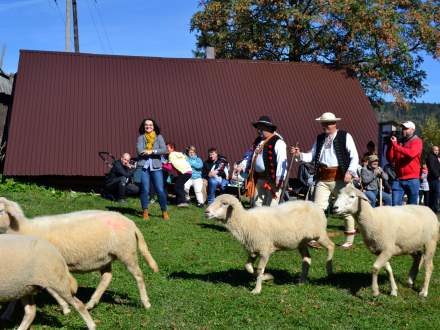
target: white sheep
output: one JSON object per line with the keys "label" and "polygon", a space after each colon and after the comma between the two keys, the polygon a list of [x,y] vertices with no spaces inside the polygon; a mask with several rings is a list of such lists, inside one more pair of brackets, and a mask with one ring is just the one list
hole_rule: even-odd
{"label": "white sheep", "polygon": [[[306,280],[311,262],[311,258],[306,244],[312,240],[316,240],[328,250],[327,255],[326,269],[328,274],[332,274],[332,259],[334,251],[334,244],[329,238],[326,231],[327,221],[323,210],[310,201],[296,201],[288,202],[272,207],[262,207],[245,210],[238,199],[231,195],[225,194],[217,197],[214,201],[205,211],[208,218],[216,218],[221,220],[234,237],[243,245],[250,255],[244,267],[248,272],[257,276],[256,286],[251,293],[257,294],[261,292],[262,281],[274,278],[270,274],[264,273],[266,265],[271,254],[278,250],[288,250],[298,248],[302,258],[302,271],[300,279],[301,283]],[[256,272],[254,272],[253,264],[257,258],[260,257]]]}
{"label": "white sheep", "polygon": [[341,190],[335,203],[333,209],[336,214],[352,214],[357,222],[365,243],[371,252],[379,256],[373,264],[372,277],[372,288],[374,296],[379,295],[378,276],[380,269],[384,266],[389,276],[392,297],[397,295],[397,287],[389,261],[392,256],[401,255],[412,255],[413,263],[409,273],[408,284],[412,286],[416,277],[423,257],[426,270],[424,283],[419,295],[426,298],[433,267],[433,259],[439,235],[439,224],[436,216],[428,207],[416,205],[394,206],[388,206],[372,208],[367,198],[363,193],[349,184]]}
{"label": "white sheep", "polygon": [[[137,255],[137,247],[153,271],[158,272],[158,266],[149,251],[143,236],[133,221],[116,212],[96,210],[82,211],[64,214],[37,217],[29,220],[25,217],[22,210],[18,204],[0,196],[0,232],[5,231],[12,234],[30,235],[45,239],[54,245],[65,259],[70,271],[83,273],[87,272],[100,271],[101,275],[101,281],[86,306],[87,310],[93,308],[99,301],[102,295],[110,283],[112,277],[111,264],[116,259],[120,260],[134,277],[137,283],[142,303],[146,309],[151,306],[147,295],[142,272],[139,267]],[[63,309],[65,315],[70,312],[67,304],[56,295],[53,295]]]}
{"label": "white sheep", "polygon": [[96,329],[95,324],[82,302],[73,296],[77,290],[77,282],[69,272],[65,260],[54,246],[45,240],[29,236],[4,234],[0,236],[0,259],[2,263],[2,267],[0,267],[0,302],[5,302],[17,299],[21,299],[24,306],[25,314],[18,330],[28,329],[34,320],[36,313],[36,306],[34,302],[33,295],[43,288],[60,296],[77,310],[86,323],[89,329]]}

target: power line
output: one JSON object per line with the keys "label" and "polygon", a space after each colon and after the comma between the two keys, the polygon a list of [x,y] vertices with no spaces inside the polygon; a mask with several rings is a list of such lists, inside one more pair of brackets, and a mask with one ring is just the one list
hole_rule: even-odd
{"label": "power line", "polygon": [[88,1],[85,2],[87,2],[88,12],[89,10],[89,15],[93,24],[95,30],[98,36],[99,43],[101,48],[104,53],[106,52],[105,46],[101,37],[101,35],[98,28],[92,13],[92,10],[90,5]]}
{"label": "power line", "polygon": [[101,15],[100,10],[97,3],[97,0],[94,0],[96,10],[97,10],[99,20],[100,20],[102,28],[103,28],[106,39],[111,53],[114,54],[113,48],[109,37],[105,27],[104,22]]}
{"label": "power line", "polygon": [[58,18],[61,19],[61,23],[62,21],[63,25],[65,25],[65,21],[64,16],[61,11],[61,8],[60,8],[57,0],[48,0],[50,6],[53,7],[53,3],[55,3],[55,7],[57,10],[58,14]]}

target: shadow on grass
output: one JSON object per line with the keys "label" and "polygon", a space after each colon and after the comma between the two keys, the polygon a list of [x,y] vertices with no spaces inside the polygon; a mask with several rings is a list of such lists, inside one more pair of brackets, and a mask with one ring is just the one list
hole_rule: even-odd
{"label": "shadow on grass", "polygon": [[116,206],[106,206],[106,207],[109,211],[113,211],[118,212],[124,214],[128,214],[136,216],[140,216],[141,214],[139,210],[130,207]]}
{"label": "shadow on grass", "polygon": [[[244,270],[232,269],[225,271],[214,272],[203,274],[189,273],[184,271],[171,273],[168,278],[173,279],[198,280],[213,283],[224,283],[236,287],[244,287],[248,288],[253,287],[255,281],[255,277]],[[314,285],[327,286],[331,286],[349,291],[353,296],[357,296],[360,290],[371,286],[371,274],[365,273],[358,273],[342,272],[330,276],[317,279],[309,280],[308,283]],[[266,271],[274,276],[273,283],[277,285],[283,285],[290,284],[297,285],[300,275],[301,274],[292,274],[284,270],[268,269]],[[378,281],[380,285],[387,281],[388,277],[385,275],[379,275]]]}
{"label": "shadow on grass", "polygon": [[[129,306],[134,307],[138,307],[140,301],[139,297],[139,301],[135,300],[130,297],[125,293],[117,293],[110,290],[106,290],[100,300],[100,303],[105,303],[112,304]],[[77,292],[76,297],[85,303],[89,301],[96,288],[92,287],[80,287]]]}
{"label": "shadow on grass", "polygon": [[[236,287],[244,287],[249,288],[255,280],[255,277],[244,270],[231,269],[226,271],[213,272],[204,274],[189,273],[184,271],[178,272],[174,272],[169,275],[169,278],[174,279],[197,280],[213,283],[224,283]],[[292,275],[288,272],[283,270],[267,269],[267,272],[273,275],[274,277],[273,283],[280,285],[287,284],[295,284],[299,276]]]}
{"label": "shadow on grass", "polygon": [[[370,273],[348,272],[340,272],[334,274],[330,276],[317,279],[309,280],[310,284],[322,285],[331,286],[347,290],[354,296],[358,296],[359,291],[364,288],[371,287],[371,281],[372,281]],[[379,285],[380,285],[387,281],[388,277],[384,275],[379,275],[378,279]]]}
{"label": "shadow on grass", "polygon": [[228,230],[223,226],[222,225],[210,224],[201,223],[197,225],[201,227],[201,228],[210,229],[222,232],[226,232]]}
{"label": "shadow on grass", "polygon": [[344,225],[340,225],[328,224],[327,226],[327,230],[336,230],[340,231],[338,230],[344,231],[345,229]]}
{"label": "shadow on grass", "polygon": [[[37,305],[35,318],[31,325],[53,326],[54,327],[59,328],[63,326],[58,317],[46,313],[42,310],[41,306],[46,304],[41,302],[41,295],[38,295],[35,300]],[[4,320],[0,319],[0,329],[10,328],[15,329],[21,322],[24,316],[24,308],[20,301],[18,301],[14,309],[11,320]],[[9,303],[5,302],[0,311],[0,316],[5,310]],[[59,313],[60,318],[64,317],[60,308]],[[48,294],[46,295],[51,299]],[[53,298],[52,299],[55,302]]]}

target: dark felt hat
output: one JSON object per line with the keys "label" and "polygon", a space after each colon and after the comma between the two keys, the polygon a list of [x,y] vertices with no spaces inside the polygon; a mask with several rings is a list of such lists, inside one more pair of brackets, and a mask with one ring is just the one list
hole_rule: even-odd
{"label": "dark felt hat", "polygon": [[277,126],[273,124],[269,116],[263,115],[258,119],[258,121],[252,123],[252,125],[256,128],[260,126],[264,126],[268,128],[272,131],[275,131],[277,127]]}

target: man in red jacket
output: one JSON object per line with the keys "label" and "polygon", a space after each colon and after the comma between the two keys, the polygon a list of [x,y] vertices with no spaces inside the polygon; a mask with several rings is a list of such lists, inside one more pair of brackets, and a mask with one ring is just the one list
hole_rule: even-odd
{"label": "man in red jacket", "polygon": [[418,204],[418,200],[420,185],[419,179],[421,164],[421,157],[423,146],[423,141],[415,134],[415,125],[412,121],[408,121],[401,124],[402,128],[402,141],[398,142],[396,137],[392,136],[388,147],[387,156],[388,161],[393,165],[396,172],[396,180],[393,181],[392,186],[392,205],[402,205],[404,194],[407,194],[408,200],[408,204]]}

